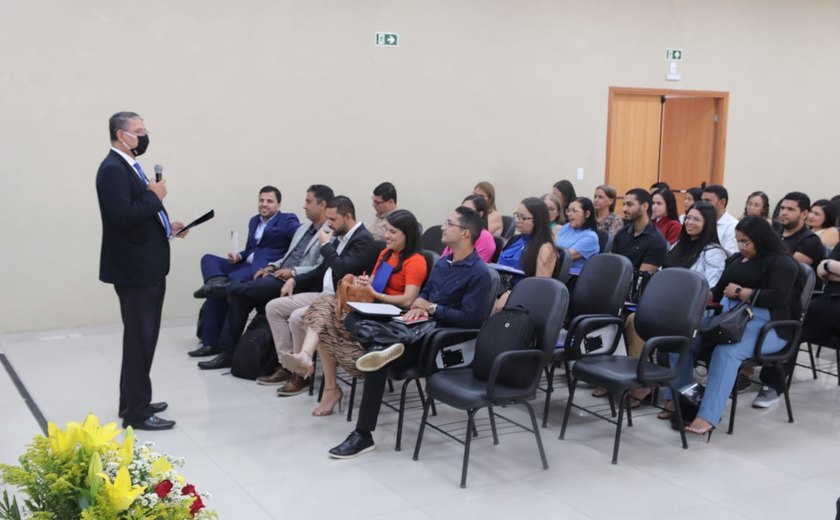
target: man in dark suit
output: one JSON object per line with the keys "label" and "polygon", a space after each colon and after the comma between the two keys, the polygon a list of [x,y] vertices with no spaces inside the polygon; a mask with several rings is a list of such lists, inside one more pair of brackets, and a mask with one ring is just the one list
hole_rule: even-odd
{"label": "man in dark suit", "polygon": [[97,193],[103,229],[100,263],[100,280],[113,285],[119,299],[124,328],[120,386],[119,412],[124,421],[122,426],[148,430],[171,429],[176,422],[163,419],[155,415],[168,407],[166,402],[152,403],[151,381],[149,376],[159,332],[165,289],[165,278],[169,270],[169,238],[185,228],[182,222],[170,222],[162,202],[167,193],[166,180],[149,180],[135,158],[147,150],[149,139],[143,119],[134,112],[119,112],[109,119],[111,150],[99,167],[96,180]]}
{"label": "man in dark suit", "polygon": [[265,186],[259,191],[258,204],[258,214],[251,218],[248,225],[248,234],[245,250],[238,252],[229,252],[226,258],[206,253],[201,259],[201,268],[204,286],[194,293],[197,298],[226,296],[225,286],[229,280],[251,280],[258,270],[284,256],[300,223],[295,213],[280,213],[281,193],[275,186]]}

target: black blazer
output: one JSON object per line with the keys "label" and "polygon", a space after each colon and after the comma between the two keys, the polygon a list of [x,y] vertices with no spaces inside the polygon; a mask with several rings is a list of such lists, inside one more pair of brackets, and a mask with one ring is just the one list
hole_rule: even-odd
{"label": "black blazer", "polygon": [[170,261],[169,242],[157,213],[164,209],[162,203],[154,193],[148,190],[134,169],[115,151],[111,150],[100,166],[96,178],[96,187],[102,223],[102,237],[99,278],[102,282],[124,286],[138,286],[149,285],[162,281],[169,272]]}
{"label": "black blazer", "polygon": [[322,246],[320,250],[323,260],[316,269],[299,275],[295,276],[295,293],[312,292],[321,292],[323,288],[323,279],[327,269],[331,267],[334,287],[338,286],[338,282],[345,274],[352,274],[359,275],[366,271],[370,273],[378,257],[381,247],[374,240],[371,234],[362,223],[354,233],[339,255],[331,242]]}

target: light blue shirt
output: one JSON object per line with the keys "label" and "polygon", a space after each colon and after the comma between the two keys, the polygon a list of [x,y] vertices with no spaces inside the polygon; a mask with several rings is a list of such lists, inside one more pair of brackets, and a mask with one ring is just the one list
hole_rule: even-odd
{"label": "light blue shirt", "polygon": [[576,229],[567,223],[560,228],[555,244],[558,248],[569,249],[575,249],[582,257],[572,262],[572,269],[578,270],[583,267],[586,260],[592,256],[599,253],[600,249],[599,241],[597,233],[593,230],[589,229]]}

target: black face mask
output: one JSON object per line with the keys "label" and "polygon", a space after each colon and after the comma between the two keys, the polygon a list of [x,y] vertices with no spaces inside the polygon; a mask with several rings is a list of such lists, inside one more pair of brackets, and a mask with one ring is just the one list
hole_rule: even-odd
{"label": "black face mask", "polygon": [[135,156],[139,156],[145,153],[148,147],[149,143],[149,139],[148,135],[141,135],[137,136],[138,141],[138,145],[134,148],[130,150]]}

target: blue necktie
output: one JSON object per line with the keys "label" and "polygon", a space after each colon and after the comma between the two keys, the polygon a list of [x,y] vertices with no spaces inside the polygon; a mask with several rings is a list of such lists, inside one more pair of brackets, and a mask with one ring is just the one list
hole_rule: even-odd
{"label": "blue necktie", "polygon": [[[171,235],[171,225],[167,215],[162,209],[158,214],[159,219],[165,230],[168,239]],[[147,186],[149,182],[142,168],[139,163],[135,162],[134,166],[138,173],[138,175],[142,182]]]}

